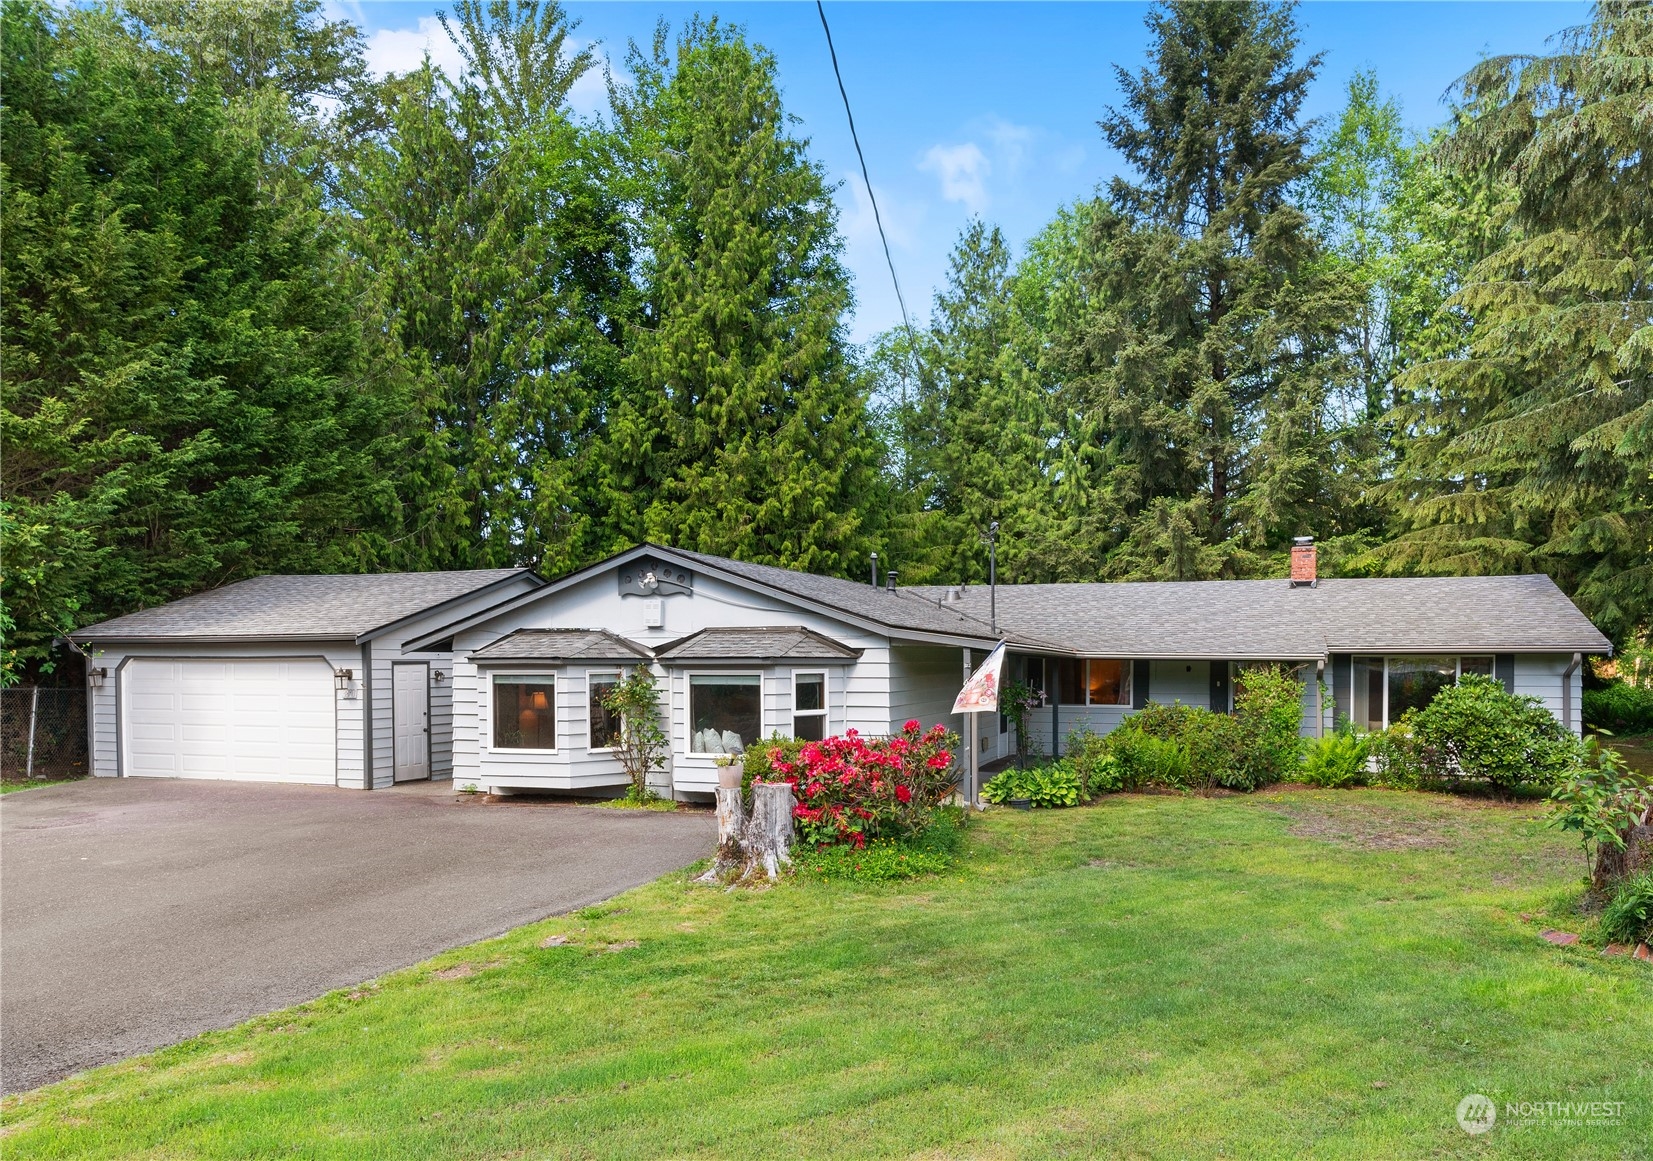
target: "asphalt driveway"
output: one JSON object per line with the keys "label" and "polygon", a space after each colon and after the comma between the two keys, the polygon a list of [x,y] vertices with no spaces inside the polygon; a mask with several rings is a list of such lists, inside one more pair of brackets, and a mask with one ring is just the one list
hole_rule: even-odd
{"label": "asphalt driveway", "polygon": [[145,779],[91,779],[6,795],[0,808],[0,1086],[11,1093],[307,999],[541,918],[597,902],[711,853],[716,822],[705,812],[660,813],[538,803],[486,803],[458,798],[443,784],[414,784],[372,793],[327,788]]}

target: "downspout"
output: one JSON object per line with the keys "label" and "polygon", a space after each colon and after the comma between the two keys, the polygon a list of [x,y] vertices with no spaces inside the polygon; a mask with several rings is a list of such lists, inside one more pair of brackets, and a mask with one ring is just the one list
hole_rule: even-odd
{"label": "downspout", "polygon": [[1049,666],[1050,677],[1049,681],[1052,713],[1053,758],[1059,759],[1061,755],[1061,743],[1059,727],[1060,681],[1060,666]]}
{"label": "downspout", "polygon": [[1579,729],[1574,730],[1571,685],[1572,675],[1578,671],[1582,663],[1582,653],[1575,652],[1570,663],[1563,672],[1562,679],[1562,696],[1563,722],[1568,730],[1582,734],[1581,723]]}
{"label": "downspout", "polygon": [[1316,688],[1316,738],[1324,737],[1324,681],[1325,661],[1322,657],[1317,663],[1315,680]]}
{"label": "downspout", "polygon": [[[973,736],[975,723],[973,714],[964,713],[959,715],[961,719],[961,727],[960,736],[966,748],[967,759],[963,776],[966,789],[966,807],[975,806],[972,774],[975,764],[974,750],[976,745],[976,740]],[[972,658],[972,650],[966,646],[962,651],[963,669],[963,684],[967,686],[973,673]]]}
{"label": "downspout", "polygon": [[364,641],[361,646],[362,658],[362,732],[364,751],[364,789],[370,791],[375,788],[373,721],[372,662],[370,641]]}

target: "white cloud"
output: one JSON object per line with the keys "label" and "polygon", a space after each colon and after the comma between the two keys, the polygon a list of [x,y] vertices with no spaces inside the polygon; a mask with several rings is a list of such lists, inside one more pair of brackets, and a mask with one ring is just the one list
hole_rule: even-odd
{"label": "white cloud", "polygon": [[[605,115],[609,112],[607,85],[607,70],[612,70],[615,80],[622,86],[630,84],[633,78],[612,61],[599,45],[593,41],[594,63],[572,86],[567,97],[567,104],[573,112],[590,117]],[[571,39],[565,43],[565,51],[571,53],[580,51],[584,44]]]}
{"label": "white cloud", "polygon": [[942,195],[946,200],[960,202],[972,213],[981,213],[988,203],[985,181],[992,168],[989,159],[979,146],[972,141],[959,145],[934,145],[926,152],[918,168],[936,174],[940,182]]}
{"label": "white cloud", "polygon": [[463,60],[435,16],[420,16],[416,28],[378,29],[366,39],[365,56],[368,69],[375,74],[403,73],[419,68],[427,51],[434,63],[451,77],[458,77],[463,70]]}
{"label": "white cloud", "polygon": [[[851,205],[845,207],[840,199],[840,231],[850,248],[870,247],[875,249],[880,265],[883,259],[878,221],[860,172],[847,172],[842,175],[841,189],[849,192]],[[910,249],[915,245],[917,227],[922,216],[922,207],[910,206],[898,201],[889,190],[879,186],[874,189],[885,232],[893,250]]]}
{"label": "white cloud", "polygon": [[1004,172],[1010,174],[1019,173],[1027,162],[1032,152],[1038,131],[1031,127],[1018,125],[996,116],[990,116],[985,120],[984,131],[992,146],[994,157]]}

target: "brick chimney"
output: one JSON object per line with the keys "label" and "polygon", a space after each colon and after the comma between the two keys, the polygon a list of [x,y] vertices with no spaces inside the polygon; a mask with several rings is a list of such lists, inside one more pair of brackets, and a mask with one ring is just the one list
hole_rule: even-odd
{"label": "brick chimney", "polygon": [[1290,586],[1294,588],[1301,587],[1314,587],[1317,581],[1317,550],[1312,536],[1294,537],[1290,555]]}

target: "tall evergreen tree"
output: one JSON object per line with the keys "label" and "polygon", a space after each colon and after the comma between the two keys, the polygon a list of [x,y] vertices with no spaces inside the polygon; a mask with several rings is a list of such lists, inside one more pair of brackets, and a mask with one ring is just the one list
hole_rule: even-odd
{"label": "tall evergreen tree", "polygon": [[1106,486],[1125,518],[1106,568],[1115,575],[1181,578],[1242,572],[1260,566],[1256,553],[1279,548],[1292,533],[1342,531],[1337,514],[1357,484],[1334,471],[1327,402],[1341,362],[1340,342],[1354,301],[1346,282],[1322,264],[1307,218],[1289,195],[1309,171],[1308,132],[1298,113],[1320,58],[1299,62],[1292,9],[1251,2],[1216,4],[1173,2],[1151,12],[1151,66],[1135,75],[1119,70],[1126,103],[1101,122],[1104,135],[1138,173],[1138,182],[1116,179],[1109,190],[1112,212],[1098,217],[1094,245],[1109,258],[1097,271],[1094,298],[1105,305],[1078,332],[1060,337],[1074,406],[1103,434]]}
{"label": "tall evergreen tree", "polygon": [[461,0],[446,27],[467,64],[461,77],[449,78],[430,65],[386,83],[381,98],[385,130],[354,149],[343,185],[355,215],[356,284],[386,373],[401,377],[416,404],[407,430],[408,454],[397,479],[399,535],[384,550],[405,567],[471,567],[529,563],[555,573],[588,561],[608,546],[610,497],[602,491],[599,458],[605,419],[615,396],[629,298],[627,237],[612,179],[611,142],[602,128],[577,124],[567,109],[567,91],[593,63],[589,50],[564,52],[571,25],[555,3]]}
{"label": "tall evergreen tree", "polygon": [[842,319],[851,301],[830,190],[820,166],[807,158],[807,142],[793,135],[776,86],[774,58],[731,26],[697,19],[686,25],[671,48],[663,25],[649,54],[634,46],[628,65],[636,83],[613,94],[631,173],[645,303],[627,353],[628,393],[610,425],[611,495],[620,506],[619,538],[640,537],[756,561],[822,571],[859,571],[869,532],[867,513],[878,511],[876,461],[865,390],[846,353]]}
{"label": "tall evergreen tree", "polygon": [[1415,397],[1401,415],[1422,434],[1403,459],[1404,485],[1412,498],[1404,533],[1386,554],[1393,567],[1449,572],[1542,569],[1558,579],[1602,628],[1619,637],[1645,631],[1653,617],[1653,197],[1653,88],[1646,63],[1653,58],[1653,7],[1603,2],[1588,25],[1566,35],[1561,52],[1550,56],[1489,58],[1465,76],[1457,126],[1443,148],[1446,163],[1469,180],[1508,184],[1514,194],[1510,229],[1478,264],[1454,299],[1471,321],[1468,351],[1418,366],[1406,379]]}
{"label": "tall evergreen tree", "polygon": [[1330,263],[1342,268],[1358,297],[1351,330],[1353,371],[1359,377],[1358,389],[1350,393],[1353,413],[1347,420],[1375,422],[1391,405],[1389,389],[1397,337],[1390,312],[1390,264],[1395,250],[1390,209],[1398,197],[1411,152],[1405,142],[1399,103],[1380,96],[1376,74],[1366,70],[1351,77],[1344,109],[1317,142],[1314,165],[1306,179],[1306,202]]}
{"label": "tall evergreen tree", "polygon": [[[988,577],[988,551],[982,539],[996,521],[1006,548],[1019,541],[1025,516],[1040,506],[1029,493],[1039,490],[1045,409],[1035,381],[1016,366],[1015,338],[1020,326],[1013,312],[1009,249],[999,229],[975,219],[966,226],[950,257],[946,283],[936,296],[931,324],[916,353],[923,370],[909,379],[907,364],[891,353],[885,395],[899,400],[894,410],[905,477],[891,548],[905,575],[914,582],[980,582]],[[1018,558],[1013,550],[1000,557],[1010,565]],[[900,342],[906,336],[897,331],[886,342]]]}
{"label": "tall evergreen tree", "polygon": [[0,120],[5,251],[0,270],[5,375],[3,395],[4,603],[17,628],[8,641],[8,666],[49,664],[49,639],[84,623],[259,572],[360,568],[370,554],[371,505],[389,452],[382,438],[395,401],[363,388],[356,328],[335,288],[339,270],[315,198],[277,187],[255,140],[231,130],[224,91],[208,77],[192,80],[182,55],[133,32],[110,12],[8,2],[0,13],[6,83]]}

